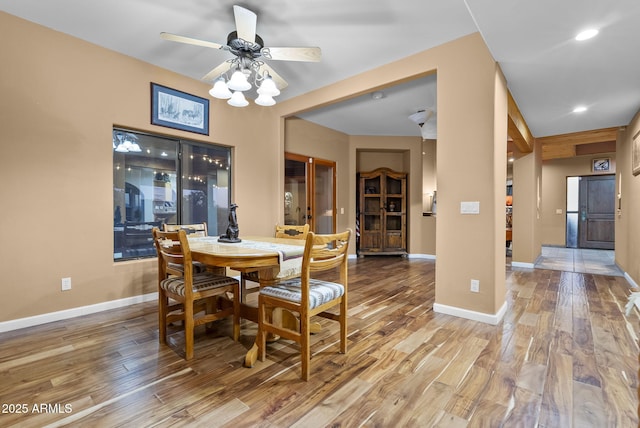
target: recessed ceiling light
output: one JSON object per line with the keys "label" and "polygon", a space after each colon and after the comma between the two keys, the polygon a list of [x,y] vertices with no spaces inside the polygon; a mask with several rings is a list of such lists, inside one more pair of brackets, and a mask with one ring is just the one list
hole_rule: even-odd
{"label": "recessed ceiling light", "polygon": [[587,107],[583,106],[578,106],[573,109],[574,114],[575,113],[579,113],[584,112],[587,110]]}
{"label": "recessed ceiling light", "polygon": [[576,35],[575,40],[580,41],[586,40],[594,37],[600,32],[596,29],[589,29],[584,31],[583,31]]}

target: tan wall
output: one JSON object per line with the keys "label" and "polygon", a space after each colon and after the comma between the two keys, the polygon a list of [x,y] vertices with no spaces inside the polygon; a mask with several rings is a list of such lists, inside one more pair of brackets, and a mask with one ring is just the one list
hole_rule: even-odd
{"label": "tan wall", "polygon": [[[504,301],[504,189],[506,178],[506,85],[497,66],[480,35],[476,33],[347,79],[283,102],[277,106],[283,116],[290,116],[429,74],[438,72],[438,144],[437,161],[438,205],[436,253],[436,303],[483,313],[495,314]],[[479,215],[463,216],[458,213],[461,201],[480,201],[482,209]],[[411,210],[411,231],[420,231],[422,216],[416,217]],[[469,288],[470,279],[480,279],[481,293],[470,293]],[[419,238],[411,237],[410,252],[422,252],[419,233]],[[421,195],[418,189],[416,194],[410,195],[411,200],[417,201],[417,212],[421,214]],[[349,187],[355,188],[356,165],[353,159]],[[355,158],[358,145],[352,137],[351,159]],[[420,171],[421,156],[419,146],[417,150],[417,166],[411,170]],[[349,210],[355,213],[355,200]]]}
{"label": "tan wall", "polygon": [[512,170],[513,178],[513,242],[512,261],[518,263],[534,264],[541,251],[542,235],[541,231],[542,217],[542,209],[546,197],[542,185],[542,175],[541,144],[535,144],[533,152],[514,161]]}
{"label": "tan wall", "polygon": [[[77,307],[155,291],[155,261],[112,262],[112,167],[111,130],[114,125],[233,147],[233,199],[237,204],[241,233],[269,233],[282,216],[283,154],[287,127],[281,118],[438,71],[438,194],[436,303],[494,315],[504,298],[504,198],[506,134],[506,84],[479,34],[470,35],[266,109],[255,106],[239,109],[229,108],[223,101],[211,100],[211,133],[210,137],[149,125],[149,82],[155,82],[207,98],[207,85],[16,18],[0,12],[0,35],[5,40],[21,40],[21,44],[3,43],[2,91],[3,101],[0,113],[0,135],[2,143],[0,166],[5,184],[0,193],[1,200],[10,202],[2,221],[3,239],[13,244],[0,249],[0,261],[13,269],[6,271],[2,286],[8,297],[0,305],[0,321]],[[409,241],[410,252],[431,253],[421,242],[422,215],[421,186],[410,186],[410,229],[417,233]],[[391,140],[349,137],[347,183],[339,183],[355,190],[356,150],[384,146]],[[421,150],[419,139],[406,143],[405,164],[409,167],[411,183],[422,183]],[[481,201],[481,215],[464,216],[459,213],[460,201]],[[348,227],[355,227],[355,197],[347,196],[348,210],[344,210]],[[46,258],[35,251],[63,242],[65,250]],[[73,290],[60,292],[60,277],[72,276]],[[477,294],[469,291],[470,278],[481,280],[481,292]],[[327,158],[344,153],[340,147],[327,148]],[[36,259],[37,269],[31,268]]]}
{"label": "tan wall", "polygon": [[[423,173],[422,184],[423,212],[432,210],[432,205],[434,191],[437,191],[437,140],[424,140],[422,143],[422,169]],[[422,250],[425,255],[435,256],[436,246],[436,223],[437,215],[435,216],[423,216],[421,221],[422,231]]]}
{"label": "tan wall", "polygon": [[[408,204],[407,227],[408,231],[407,240],[408,252],[422,254],[421,224],[420,220],[422,216],[421,193],[422,172],[420,138],[416,137],[350,136],[350,149],[352,154],[356,159],[356,163],[362,168],[353,172],[353,190],[357,187],[356,176],[357,172],[368,171],[381,167],[387,167],[397,171],[407,172],[407,199]],[[355,208],[356,202],[354,193],[352,203],[353,222],[355,225]],[[391,146],[394,150],[388,150]]]}
{"label": "tan wall", "polygon": [[357,172],[363,172],[372,171],[379,168],[385,167],[398,172],[408,172],[408,169],[405,165],[404,153],[400,151],[393,151],[383,148],[384,151],[379,151],[359,150],[357,154],[356,165]]}
{"label": "tan wall", "polygon": [[[356,187],[350,188],[341,184],[349,181],[349,172],[345,167],[349,158],[349,144],[355,144],[357,148],[355,154],[356,172],[369,171],[382,167],[389,168],[393,170],[409,172],[412,165],[412,160],[416,158],[420,137],[388,137],[350,136],[296,117],[285,119],[285,151],[289,152],[328,159],[337,160],[338,203],[338,230],[348,227],[355,228],[355,222],[350,215],[355,219],[355,209]],[[421,218],[422,214],[416,202],[410,206],[411,215],[418,220],[414,222],[414,229],[410,231],[409,245],[411,254],[435,255],[435,218]],[[422,143],[422,150],[430,158],[430,162],[423,162],[420,173],[421,181],[417,181],[419,176],[416,170],[411,176],[414,181],[409,180],[409,193],[414,195],[415,202],[422,191],[420,183],[431,191],[435,188],[435,140]],[[351,246],[350,253],[355,253],[355,245]],[[341,207],[345,207],[345,214],[340,214]],[[427,170],[427,179],[423,178]],[[393,150],[387,149],[394,146]]]}
{"label": "tan wall", "polygon": [[[113,263],[112,155],[111,134],[113,125],[233,147],[233,201],[239,204],[238,214],[241,234],[270,233],[279,216],[278,191],[281,187],[282,151],[279,145],[279,125],[275,111],[254,106],[241,109],[231,108],[219,100],[211,100],[211,136],[206,136],[150,125],[150,81],[208,98],[208,85],[167,71],[0,12],[0,36],[2,43],[0,126],[2,186],[0,190],[2,209],[0,258],[3,269],[2,289],[4,297],[0,302],[0,322],[153,292],[156,288],[156,261],[152,260]],[[72,290],[61,292],[61,277],[72,277]]]}
{"label": "tan wall", "polygon": [[[566,246],[566,178],[572,176],[584,176],[591,175],[591,162],[593,158],[605,156],[610,157],[612,161],[612,173],[616,172],[616,153],[609,153],[596,156],[592,155],[579,156],[572,158],[558,159],[543,161],[542,172],[542,194],[541,215],[542,221],[541,228],[541,245]],[[514,212],[516,198],[514,188]],[[557,209],[562,210],[561,214],[556,214]],[[514,241],[514,250],[516,244]]]}
{"label": "tan wall", "polygon": [[617,157],[618,161],[616,179],[616,186],[621,196],[620,209],[616,218],[616,248],[615,252],[616,262],[636,285],[640,285],[640,220],[640,175],[632,176],[632,148],[633,138],[640,139],[640,113],[639,111],[624,131],[619,133],[616,146]]}
{"label": "tan wall", "polygon": [[[285,151],[291,153],[335,161],[336,165],[336,206],[337,210],[336,221],[336,231],[342,231],[351,226],[348,209],[351,199],[355,197],[354,191],[343,183],[349,183],[349,137],[345,134],[298,118],[294,117],[285,120]],[[355,241],[352,241],[349,249],[350,253],[355,254]],[[344,208],[344,213],[340,210]]]}

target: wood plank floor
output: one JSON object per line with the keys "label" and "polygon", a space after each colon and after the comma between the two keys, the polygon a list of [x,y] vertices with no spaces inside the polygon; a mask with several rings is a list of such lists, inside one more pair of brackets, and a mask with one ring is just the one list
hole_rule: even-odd
{"label": "wood plank floor", "polygon": [[492,326],[433,312],[435,264],[431,261],[399,258],[374,257],[350,261],[349,348],[347,355],[338,354],[337,324],[322,320],[323,331],[313,337],[311,376],[309,383],[299,380],[299,356],[294,345],[280,341],[269,346],[267,360],[250,369],[242,367],[243,356],[255,337],[255,323],[244,322],[240,343],[230,340],[231,322],[221,320],[209,332],[203,328],[197,331],[195,358],[187,363],[177,354],[183,345],[180,332],[171,334],[171,346],[158,345],[155,303],[147,303],[31,328],[0,334],[0,426],[38,427],[47,426],[146,427],[192,426],[278,427],[638,427],[638,311],[625,318],[623,311],[630,288],[624,278],[569,272],[507,268],[508,310],[502,324]]}

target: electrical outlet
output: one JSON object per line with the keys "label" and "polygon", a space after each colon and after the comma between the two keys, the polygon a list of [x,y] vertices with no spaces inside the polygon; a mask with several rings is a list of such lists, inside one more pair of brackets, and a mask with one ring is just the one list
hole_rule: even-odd
{"label": "electrical outlet", "polygon": [[72,286],[71,285],[71,279],[70,277],[66,277],[61,279],[61,290],[64,291],[71,290]]}
{"label": "electrical outlet", "polygon": [[471,282],[470,291],[473,292],[479,292],[479,289],[480,285],[479,280],[472,279]]}

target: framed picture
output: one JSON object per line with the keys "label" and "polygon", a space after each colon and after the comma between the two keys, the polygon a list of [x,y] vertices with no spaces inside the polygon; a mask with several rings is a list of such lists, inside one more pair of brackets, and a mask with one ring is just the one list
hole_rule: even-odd
{"label": "framed picture", "polygon": [[632,141],[632,172],[634,176],[640,174],[640,131],[634,137]]}
{"label": "framed picture", "polygon": [[151,83],[151,124],[207,135],[209,135],[209,100],[153,83]]}
{"label": "framed picture", "polygon": [[598,173],[599,172],[609,172],[611,169],[611,159],[609,158],[600,158],[596,159],[592,159],[592,172]]}

